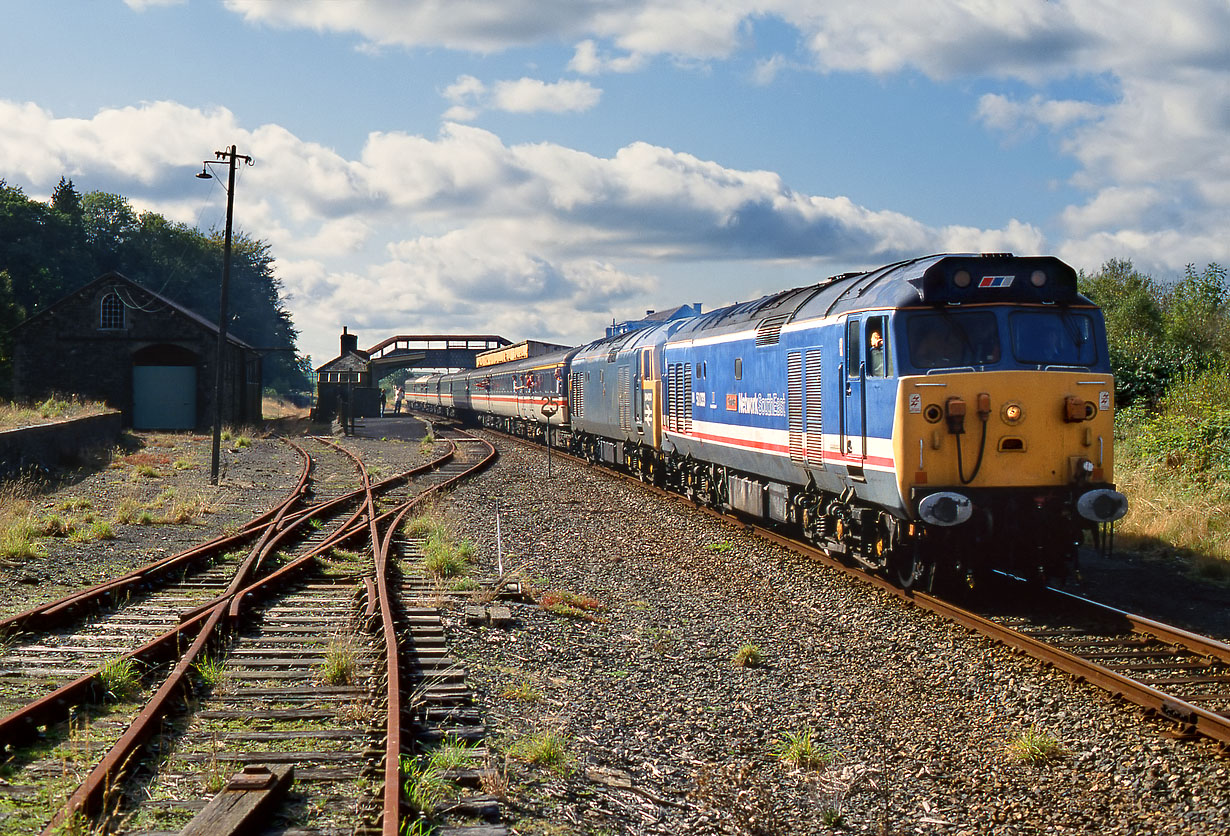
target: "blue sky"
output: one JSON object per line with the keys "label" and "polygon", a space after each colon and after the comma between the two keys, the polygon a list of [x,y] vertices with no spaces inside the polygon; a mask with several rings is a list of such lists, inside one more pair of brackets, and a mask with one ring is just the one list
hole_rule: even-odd
{"label": "blue sky", "polygon": [[0,54],[0,178],[44,200],[63,174],[80,188],[124,194],[139,208],[208,229],[224,222],[224,191],[192,178],[202,160],[232,143],[256,159],[236,188],[236,226],[271,245],[305,351],[317,365],[334,356],[343,324],[367,346],[395,333],[473,332],[574,343],[598,337],[604,324],[688,301],[715,307],[847,271],[941,250],[1053,253],[1090,272],[1115,256],[1166,279],[1189,263],[1228,262],[1230,77],[1230,5],[1222,2],[974,0],[534,0],[2,0],[7,46]]}

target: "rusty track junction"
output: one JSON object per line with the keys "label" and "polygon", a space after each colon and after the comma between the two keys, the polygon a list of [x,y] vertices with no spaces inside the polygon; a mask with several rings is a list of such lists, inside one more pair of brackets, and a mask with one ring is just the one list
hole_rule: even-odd
{"label": "rusty track junction", "polygon": [[[618,470],[603,469],[638,483],[649,491],[688,504],[717,517],[744,526],[766,540],[863,581],[905,601],[957,623],[1037,660],[1043,661],[1175,723],[1175,737],[1206,736],[1230,750],[1230,644],[1140,616],[1056,589],[1000,574],[996,579],[997,593],[981,613],[919,590],[904,590],[887,579],[846,563],[821,549],[739,516],[714,510]],[[555,448],[552,452],[582,466],[590,463]],[[521,443],[541,446],[541,442],[508,435]],[[1015,601],[1019,604],[1005,607],[1002,601]]]}
{"label": "rusty track junction", "polygon": [[[15,759],[53,727],[72,722],[109,698],[105,667],[119,658],[132,665],[153,695],[124,718],[81,782],[40,826],[45,834],[123,830],[125,784],[141,773],[155,773],[169,729],[183,727],[200,694],[201,667],[220,657],[234,663],[274,708],[303,722],[311,713],[332,723],[337,713],[319,709],[343,698],[372,709],[364,732],[307,731],[298,738],[347,739],[332,755],[365,775],[370,797],[363,817],[346,831],[397,835],[410,813],[400,766],[426,728],[422,722],[425,671],[450,665],[432,628],[430,608],[408,609],[400,598],[413,587],[413,544],[401,534],[401,524],[423,501],[492,463],[496,453],[491,444],[459,432],[448,432],[445,452],[426,464],[373,483],[360,459],[330,440],[311,439],[314,453],[288,440],[304,459],[297,485],[274,507],[230,533],[103,583],[0,621],[0,675],[27,685],[16,705],[0,702],[0,758]],[[308,762],[323,747],[310,744],[311,752],[212,754],[211,762],[244,769],[204,799],[187,802],[195,816],[182,833],[228,834],[269,820],[293,781],[297,755]],[[358,627],[370,673],[366,688],[331,689],[311,680],[329,633],[346,620]],[[339,471],[348,462],[360,487],[329,498],[315,498],[313,474],[324,458]],[[290,738],[291,733],[235,734],[241,745]],[[464,686],[437,684],[455,704],[465,701]],[[6,786],[38,780],[20,768]],[[317,781],[338,776],[316,763]],[[413,630],[423,624],[429,632],[416,638]],[[262,712],[244,707],[248,718]]]}

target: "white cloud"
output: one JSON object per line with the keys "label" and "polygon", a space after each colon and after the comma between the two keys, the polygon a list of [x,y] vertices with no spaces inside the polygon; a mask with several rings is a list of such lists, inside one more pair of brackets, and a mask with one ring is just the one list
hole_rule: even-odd
{"label": "white cloud", "polygon": [[595,41],[591,39],[586,39],[577,44],[572,58],[567,66],[568,70],[584,75],[594,75],[607,72],[620,73],[628,73],[637,71],[643,68],[648,60],[645,54],[635,53],[611,58],[605,51],[600,51]]}
{"label": "white cloud", "polygon": [[489,109],[519,114],[576,112],[588,110],[596,105],[601,97],[601,91],[585,81],[562,81],[551,83],[529,78],[499,81],[489,87],[474,76],[464,75],[443,90],[443,96],[454,104],[443,114],[446,121],[468,122],[474,120],[483,111]]}
{"label": "white cloud", "polygon": [[[227,110],[202,111],[164,102],[101,111],[91,119],[62,119],[39,107],[0,101],[0,177],[50,191],[62,173],[75,177],[83,191],[102,186],[179,220],[194,222],[208,205],[217,213],[225,196],[191,177],[216,147],[201,145],[202,137],[225,137],[257,163],[243,168],[236,192],[236,223],[243,231],[271,243],[307,352],[332,357],[339,323],[367,329],[503,331],[510,336],[580,341],[595,336],[615,312],[686,301],[746,298],[747,282],[716,286],[699,270],[693,283],[657,288],[662,269],[707,262],[742,262],[761,284],[783,265],[874,264],[944,249],[1041,251],[1043,238],[1036,228],[1013,221],[1004,229],[932,228],[900,213],[870,210],[843,196],[805,195],[790,189],[775,172],[736,169],[659,146],[636,141],[606,158],[553,143],[507,144],[494,134],[468,125],[446,124],[435,138],[392,132],[372,133],[356,160],[270,124],[243,128]],[[464,81],[458,90],[479,89]]]}
{"label": "white cloud", "polygon": [[552,112],[557,113],[588,110],[597,104],[602,92],[585,81],[564,81],[549,83],[527,77],[514,81],[502,81],[495,84],[492,93],[492,107],[499,110],[518,113]]}
{"label": "white cloud", "polygon": [[152,7],[161,7],[187,4],[187,0],[124,0],[125,4],[130,8],[136,11],[140,12]]}
{"label": "white cloud", "polygon": [[783,69],[789,66],[789,62],[781,54],[776,54],[764,59],[758,59],[755,65],[752,76],[753,83],[759,86],[765,86],[772,83]]}
{"label": "white cloud", "polygon": [[597,22],[607,15],[612,6],[602,0],[478,0],[462,3],[443,3],[432,0],[413,0],[393,3],[385,0],[225,0],[225,5],[252,23],[354,34],[377,46],[440,46],[483,53],[552,40],[571,41],[592,31]]}
{"label": "white cloud", "polygon": [[987,126],[1011,138],[1020,138],[1033,135],[1039,126],[1055,131],[1060,131],[1078,123],[1094,120],[1105,112],[1105,108],[1086,102],[1070,100],[1049,100],[1036,94],[1023,103],[998,94],[986,94],[979,99],[976,116]]}

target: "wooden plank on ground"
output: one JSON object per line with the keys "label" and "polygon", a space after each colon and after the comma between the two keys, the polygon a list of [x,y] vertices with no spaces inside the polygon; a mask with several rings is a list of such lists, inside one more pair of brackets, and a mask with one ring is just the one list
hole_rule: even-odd
{"label": "wooden plank on ground", "polygon": [[280,801],[293,782],[294,765],[264,764],[250,764],[240,773],[234,776],[223,790],[218,793],[188,824],[181,832],[181,836],[233,836],[259,830],[261,813]]}

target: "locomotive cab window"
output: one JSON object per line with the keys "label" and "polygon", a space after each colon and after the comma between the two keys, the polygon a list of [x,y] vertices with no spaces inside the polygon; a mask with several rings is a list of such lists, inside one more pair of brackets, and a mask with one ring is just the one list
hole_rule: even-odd
{"label": "locomotive cab window", "polygon": [[846,340],[847,354],[847,373],[849,377],[855,378],[859,377],[861,358],[861,342],[859,334],[860,320],[850,319],[847,324],[847,336]]}
{"label": "locomotive cab window", "polygon": [[1000,340],[997,321],[993,313],[986,311],[914,314],[907,320],[906,335],[910,364],[919,369],[928,369],[991,365],[1000,361]]}
{"label": "locomotive cab window", "polygon": [[867,318],[865,329],[865,349],[867,361],[866,373],[868,377],[883,377],[890,374],[889,363],[889,353],[887,343],[888,332],[886,326],[886,318],[881,316]]}
{"label": "locomotive cab window", "polygon": [[1098,360],[1092,317],[1060,310],[1044,311],[1016,311],[1009,318],[1013,355],[1021,363],[1044,365],[1093,366]]}

